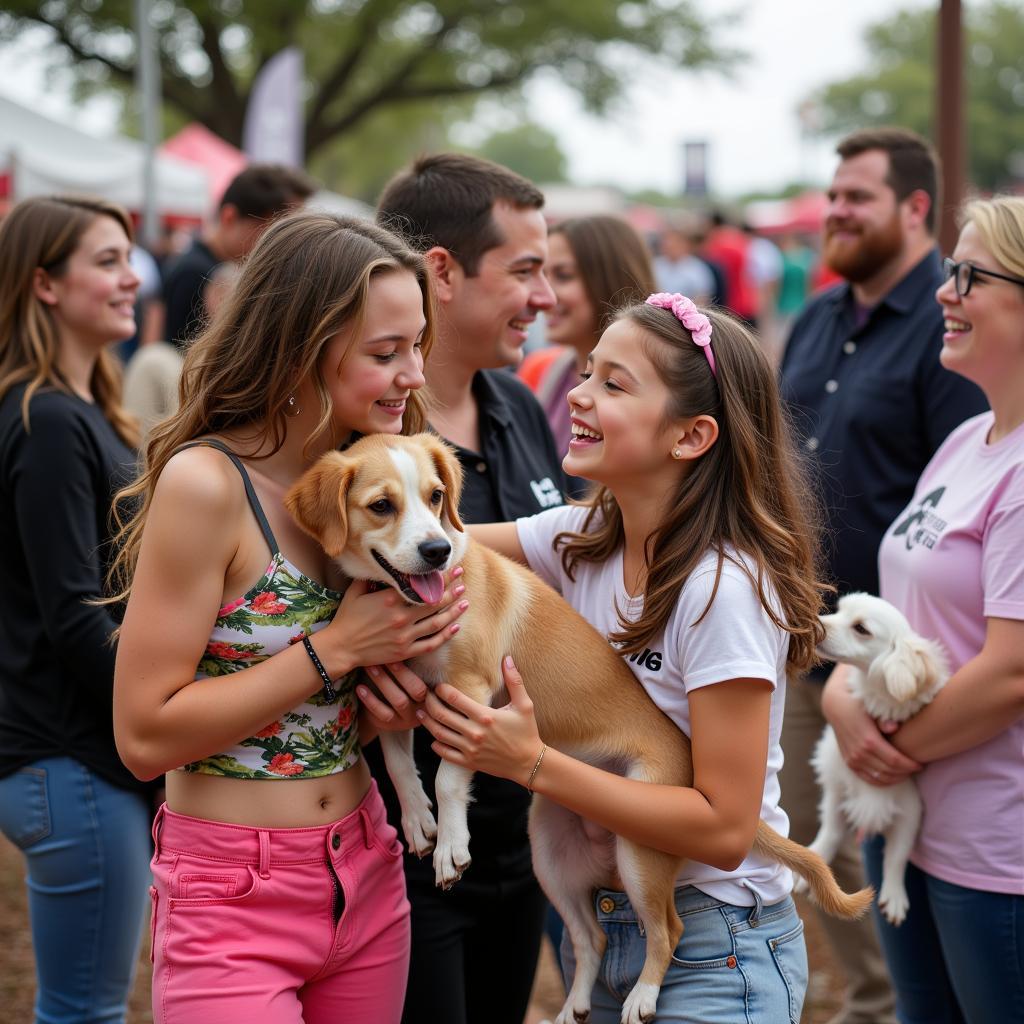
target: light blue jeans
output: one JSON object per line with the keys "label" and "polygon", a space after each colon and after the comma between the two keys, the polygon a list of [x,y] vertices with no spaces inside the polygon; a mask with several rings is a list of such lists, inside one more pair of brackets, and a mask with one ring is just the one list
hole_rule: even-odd
{"label": "light blue jeans", "polygon": [[119,1024],[124,1021],[149,893],[150,813],[147,801],[140,795],[113,786],[72,758],[52,758],[39,761],[0,780],[0,830],[26,857],[29,910],[37,972],[36,1024]]}
{"label": "light blue jeans", "polygon": [[[723,903],[690,886],[676,889],[676,906],[685,929],[666,974],[657,1003],[656,1024],[799,1024],[808,975],[803,926],[791,897],[770,906],[741,907]],[[592,996],[591,1024],[618,1024],[623,1000],[638,979],[646,954],[646,942],[629,899],[621,892],[598,890],[595,897],[596,914],[609,941]],[[571,983],[576,963],[567,932],[562,943],[562,962],[567,981]]]}
{"label": "light blue jeans", "polygon": [[[1024,1024],[1024,896],[971,889],[941,880],[908,863],[905,878],[910,904],[908,915],[898,928],[893,926],[874,909],[876,923],[896,990],[898,1020],[903,1024]],[[868,878],[877,888],[880,883],[884,838],[876,836],[863,845]]]}

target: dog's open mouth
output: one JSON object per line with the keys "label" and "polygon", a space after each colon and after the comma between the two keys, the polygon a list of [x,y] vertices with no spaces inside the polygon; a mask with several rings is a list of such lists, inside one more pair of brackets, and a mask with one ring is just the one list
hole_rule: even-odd
{"label": "dog's open mouth", "polygon": [[371,553],[376,561],[395,581],[400,591],[406,599],[413,603],[437,604],[441,600],[444,590],[444,578],[441,572],[436,570],[423,574],[406,574],[399,571],[375,550],[371,548]]}

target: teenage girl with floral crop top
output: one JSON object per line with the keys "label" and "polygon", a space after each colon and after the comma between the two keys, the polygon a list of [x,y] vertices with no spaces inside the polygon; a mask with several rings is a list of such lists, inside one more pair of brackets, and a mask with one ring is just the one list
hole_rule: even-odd
{"label": "teenage girl with floral crop top", "polygon": [[399,844],[362,757],[353,678],[358,667],[393,663],[434,650],[454,633],[465,605],[457,578],[430,614],[355,582],[342,594],[336,568],[286,514],[281,498],[316,457],[358,433],[420,430],[425,419],[417,391],[432,333],[428,279],[420,259],[389,233],[364,222],[301,212],[272,224],[253,251],[231,297],[186,357],[180,411],[152,432],[145,471],[129,491],[136,513],[123,527],[117,577],[128,600],[116,662],[114,720],[118,750],[131,772],[146,780],[167,772],[167,802],[154,821],[153,1010],[156,1024],[398,1022],[402,1008],[409,950],[409,925]]}

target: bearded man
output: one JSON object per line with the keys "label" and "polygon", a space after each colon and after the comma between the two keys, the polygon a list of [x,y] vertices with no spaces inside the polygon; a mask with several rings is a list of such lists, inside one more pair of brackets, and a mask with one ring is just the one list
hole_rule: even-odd
{"label": "bearded man", "polygon": [[[975,385],[939,365],[944,320],[934,295],[944,278],[934,235],[940,192],[938,160],[929,143],[913,133],[896,127],[857,131],[838,143],[839,164],[830,189],[823,252],[824,262],[846,280],[812,300],[794,324],[781,366],[783,391],[816,481],[821,508],[826,566],[839,595],[853,591],[878,592],[877,552],[883,533],[911,498],[919,474],[950,431],[964,420],[986,409],[985,399]],[[783,806],[791,818],[791,837],[809,843],[817,831],[818,789],[808,760],[825,724],[821,711],[821,689],[831,667],[826,665],[790,685],[781,742],[787,759],[780,775]],[[895,1024],[894,1000],[871,920],[844,922],[820,916],[847,979],[846,1001],[832,1024]],[[859,850],[853,841],[832,863],[840,885],[849,892],[864,884]]]}

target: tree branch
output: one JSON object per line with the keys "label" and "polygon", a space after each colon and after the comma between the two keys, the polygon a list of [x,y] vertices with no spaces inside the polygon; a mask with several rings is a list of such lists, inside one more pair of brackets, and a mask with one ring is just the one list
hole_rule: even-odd
{"label": "tree branch", "polygon": [[382,5],[377,5],[371,2],[365,5],[359,15],[359,23],[355,26],[356,36],[347,53],[343,54],[331,72],[319,86],[316,98],[306,118],[306,133],[312,130],[315,123],[321,119],[326,109],[344,88],[369,48],[370,40],[381,23],[382,15],[376,12],[382,11]]}
{"label": "tree branch", "polygon": [[309,140],[307,147],[307,157],[328,140],[352,128],[376,107],[386,103],[426,99],[449,98],[476,94],[493,89],[502,88],[518,84],[537,67],[525,65],[517,71],[506,75],[496,75],[479,85],[459,82],[418,85],[413,88],[403,88],[395,82],[392,88],[379,90],[351,107],[347,113],[333,121],[320,123],[320,129],[315,138]]}

